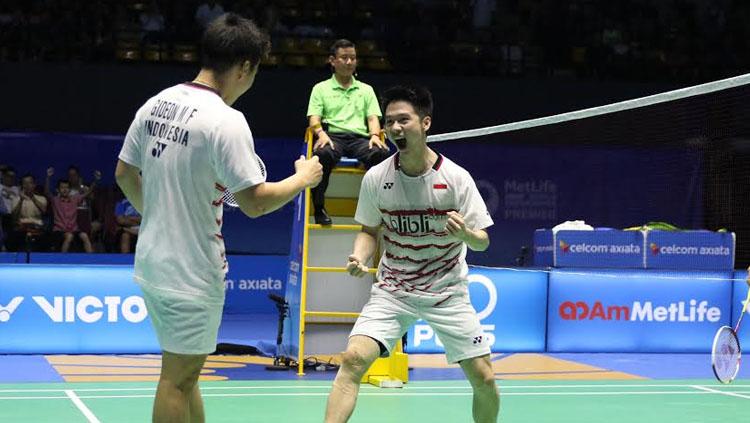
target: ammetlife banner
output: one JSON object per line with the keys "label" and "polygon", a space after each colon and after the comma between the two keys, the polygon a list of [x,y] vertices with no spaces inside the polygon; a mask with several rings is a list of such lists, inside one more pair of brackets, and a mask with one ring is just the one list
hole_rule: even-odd
{"label": "ammetlife banner", "polygon": [[675,271],[591,269],[554,270],[550,273],[547,347],[550,352],[651,352],[710,353],[714,334],[719,327],[730,323],[733,272],[689,272]]}
{"label": "ammetlife banner", "polygon": [[[542,271],[486,268],[470,266],[468,288],[472,304],[477,312],[485,334],[488,338],[493,352],[545,351],[545,343],[547,286],[547,274]],[[441,353],[445,350],[432,328],[425,322],[420,320],[408,330],[406,353]]]}

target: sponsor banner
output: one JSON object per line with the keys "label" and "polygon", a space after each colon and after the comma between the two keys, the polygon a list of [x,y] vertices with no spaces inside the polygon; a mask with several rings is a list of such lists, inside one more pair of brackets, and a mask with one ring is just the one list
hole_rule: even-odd
{"label": "sponsor banner", "polygon": [[554,241],[553,232],[548,229],[536,229],[534,233],[533,242],[533,262],[534,266],[553,266]]}
{"label": "sponsor banner", "polygon": [[[475,138],[477,149],[467,148],[464,139],[439,142],[433,147],[471,173],[495,223],[486,229],[492,242],[486,252],[467,252],[467,260],[471,263],[490,266],[516,265],[520,249],[531,249],[533,233],[536,228],[550,228],[564,221],[581,218],[616,228],[628,227],[643,220],[645,215],[652,215],[681,227],[699,227],[703,222],[703,162],[699,151],[689,148],[649,150],[649,160],[644,160],[643,149],[636,148],[603,146],[537,145],[528,142],[530,138],[545,140],[560,134],[531,131],[513,131]],[[509,138],[519,141],[508,143]]]}
{"label": "sponsor banner", "polygon": [[0,353],[35,353],[156,353],[160,350],[149,320],[140,289],[133,281],[133,266],[101,265],[94,266],[70,265],[25,265],[0,265]]}
{"label": "sponsor banner", "polygon": [[646,236],[646,267],[657,269],[685,269],[708,270],[732,270],[734,267],[735,233],[721,233],[706,231],[685,231],[681,232],[663,231],[649,231]]}
{"label": "sponsor banner", "polygon": [[256,314],[260,313],[277,314],[277,309],[274,302],[269,297],[269,293],[284,297],[286,275],[288,266],[288,255],[228,255],[229,270],[225,279],[226,295],[224,310],[224,314]]}
{"label": "sponsor banner", "polygon": [[[546,312],[547,290],[547,273],[543,271],[516,271],[508,269],[481,268],[470,266],[468,287],[471,301],[478,314],[487,340],[493,352],[531,351],[542,352],[545,348]],[[408,330],[406,353],[441,353],[445,350],[434,331],[425,321],[419,320]]]}
{"label": "sponsor banner", "polygon": [[593,271],[554,270],[550,273],[547,347],[550,352],[593,352],[706,353],[710,352],[714,334],[719,327],[730,323],[731,294],[733,272],[684,271],[610,270]]}
{"label": "sponsor banner", "polygon": [[604,229],[587,231],[559,230],[554,236],[554,266],[559,267],[587,267],[610,268],[644,268],[643,250],[644,246],[644,235],[639,231],[624,231]]}
{"label": "sponsor banner", "polygon": [[[51,253],[31,252],[28,260],[32,264],[77,264],[84,265],[91,264],[114,265],[134,265],[134,254],[114,254],[92,253]],[[24,254],[19,253],[19,256]]]}
{"label": "sponsor banner", "polygon": [[[304,238],[305,233],[304,226],[305,221],[308,217],[307,208],[307,196],[310,190],[305,190],[296,196],[292,203],[294,208],[289,253],[286,270],[286,291],[284,297],[288,307],[283,325],[282,350],[281,355],[298,356],[300,340],[300,327],[302,318],[301,311],[302,283],[302,273]],[[299,155],[306,155],[306,146],[304,143],[300,148]]]}
{"label": "sponsor banner", "polygon": [[22,260],[25,260],[25,253],[23,258],[21,253],[9,252],[0,252],[0,263],[15,263],[22,262]]}
{"label": "sponsor banner", "polygon": [[[748,275],[747,271],[735,271],[735,280],[733,285],[732,308],[732,318],[729,325],[734,328],[738,321],[745,301],[748,293],[748,286],[746,280]],[[743,348],[743,352],[748,351],[748,346],[750,346],[750,315],[750,305],[749,305],[738,333],[740,344]]]}

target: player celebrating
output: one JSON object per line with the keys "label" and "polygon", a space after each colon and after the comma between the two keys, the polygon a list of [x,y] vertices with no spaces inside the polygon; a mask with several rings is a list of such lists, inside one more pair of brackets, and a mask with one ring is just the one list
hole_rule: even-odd
{"label": "player celebrating", "polygon": [[493,223],[470,173],[426,146],[426,134],[431,125],[432,99],[430,92],[422,88],[393,87],[383,94],[386,134],[398,147],[399,152],[368,171],[363,179],[355,219],[362,224],[362,230],[356,237],[352,254],[348,258],[347,268],[350,274],[361,277],[368,271],[365,265],[375,251],[379,230],[383,228],[384,251],[370,297],[354,326],[327,404],[326,423],[348,421],[354,408],[361,378],[376,358],[388,355],[394,345],[417,319],[421,318],[431,325],[444,345],[448,362],[460,364],[473,388],[473,417],[476,422],[495,422],[499,411],[499,397],[489,356],[490,352],[478,318],[469,300],[467,286],[466,248],[483,252],[489,245],[489,238],[484,230]]}
{"label": "player celebrating", "polygon": [[203,422],[205,417],[197,380],[207,355],[215,350],[224,299],[224,279],[227,268],[224,243],[221,232],[224,190],[232,191],[242,211],[252,218],[276,210],[304,189],[320,182],[322,171],[317,158],[306,160],[301,158],[295,162],[296,173],[280,182],[269,183],[255,153],[252,134],[242,113],[229,107],[253,85],[260,60],[269,50],[268,36],[261,32],[253,22],[230,13],[213,20],[202,37],[202,69],[193,81],[168,88],[150,99],[138,110],[126,136],[116,169],[117,182],[128,199],[142,216],[135,258],[135,279],[141,287],[149,314],[163,352],[161,372],[154,403],[153,418],[154,422]]}

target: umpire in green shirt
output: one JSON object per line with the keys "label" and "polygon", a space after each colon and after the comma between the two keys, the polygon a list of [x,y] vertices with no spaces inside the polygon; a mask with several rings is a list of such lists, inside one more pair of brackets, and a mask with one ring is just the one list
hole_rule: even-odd
{"label": "umpire in green shirt", "polygon": [[358,159],[368,168],[381,162],[391,154],[388,147],[380,138],[380,119],[382,115],[375,92],[371,86],[355,79],[357,59],[355,45],[349,40],[339,39],[330,47],[329,62],[334,71],[331,78],[316,84],[312,89],[307,112],[310,127],[314,128],[315,138],[313,153],[318,156],[323,169],[323,178],[319,185],[312,190],[315,222],[329,226],[332,222],[324,207],[324,201],[331,171],[343,155]]}

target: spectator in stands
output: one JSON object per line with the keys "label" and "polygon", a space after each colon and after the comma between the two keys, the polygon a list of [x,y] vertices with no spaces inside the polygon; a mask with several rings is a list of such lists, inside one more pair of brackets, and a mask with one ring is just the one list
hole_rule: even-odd
{"label": "spectator in stands", "polygon": [[[84,197],[83,201],[78,206],[78,210],[77,219],[79,230],[88,234],[89,239],[93,240],[98,239],[101,228],[101,220],[97,217],[93,216],[91,202],[97,193],[92,189],[89,195]],[[89,188],[81,177],[78,167],[71,165],[68,169],[68,180],[70,183],[70,191],[71,195],[77,195],[82,193]]]}
{"label": "spectator in stands", "polygon": [[278,8],[275,4],[270,4],[262,10],[262,27],[271,34],[277,36],[287,35],[290,31],[289,27],[281,21],[281,14]]}
{"label": "spectator in stands", "polygon": [[120,252],[126,254],[131,252],[131,248],[134,244],[137,238],[141,221],[141,217],[137,210],[132,205],[128,199],[125,198],[117,203],[115,210],[116,219],[118,226],[118,230],[120,237]]}
{"label": "spectator in stands", "polygon": [[355,79],[357,60],[355,45],[350,40],[340,39],[332,45],[329,54],[329,62],[334,71],[332,77],[315,85],[311,93],[307,113],[309,124],[313,129],[316,139],[312,152],[318,156],[323,167],[323,178],[320,184],[312,190],[315,222],[319,224],[330,225],[332,221],[325,208],[325,195],[331,171],[343,155],[358,159],[368,168],[381,162],[390,155],[389,147],[380,138],[380,121],[381,113],[376,95],[371,86]]}
{"label": "spectator in stands", "polygon": [[44,242],[44,222],[43,217],[47,210],[48,202],[44,196],[36,194],[36,185],[35,178],[30,174],[25,174],[22,179],[21,191],[18,198],[14,199],[11,210],[12,218],[12,230],[8,237],[8,249],[12,251],[18,251],[22,248],[27,245],[36,249],[40,248]]}
{"label": "spectator in stands", "polygon": [[148,8],[140,14],[139,19],[141,25],[142,37],[143,44],[157,44],[164,41],[165,19],[160,11],[156,1],[152,0],[149,4]]}
{"label": "spectator in stands", "polygon": [[208,0],[203,3],[196,8],[195,19],[196,21],[202,29],[206,28],[209,23],[214,19],[224,14],[224,9],[220,1]]}
{"label": "spectator in stands", "polygon": [[[19,198],[20,194],[19,188],[16,184],[16,176],[15,169],[6,165],[2,171],[2,176],[0,179],[0,202],[4,204],[0,207],[5,211],[0,213],[0,227],[7,236],[12,231],[12,217],[11,213],[15,202]],[[0,247],[4,247],[4,245],[0,243]]]}
{"label": "spectator in stands", "polygon": [[[9,214],[9,211],[6,207],[5,201],[0,196],[0,217],[2,217]],[[4,226],[0,225],[0,252],[5,251],[4,240],[4,234],[3,227]],[[3,164],[0,164],[0,174],[4,173],[7,168],[7,166]]]}
{"label": "spectator in stands", "polygon": [[54,174],[54,168],[51,167],[47,169],[47,175],[45,182],[44,192],[52,205],[53,221],[53,228],[52,233],[56,245],[62,240],[60,251],[63,253],[67,253],[76,234],[83,244],[84,251],[91,254],[93,250],[89,236],[86,232],[80,230],[77,222],[78,208],[81,202],[90,197],[97,183],[101,178],[101,172],[96,171],[94,175],[94,181],[90,187],[85,187],[80,191],[72,195],[70,183],[67,179],[60,179],[57,184],[57,195],[53,196],[50,190],[50,179]]}

